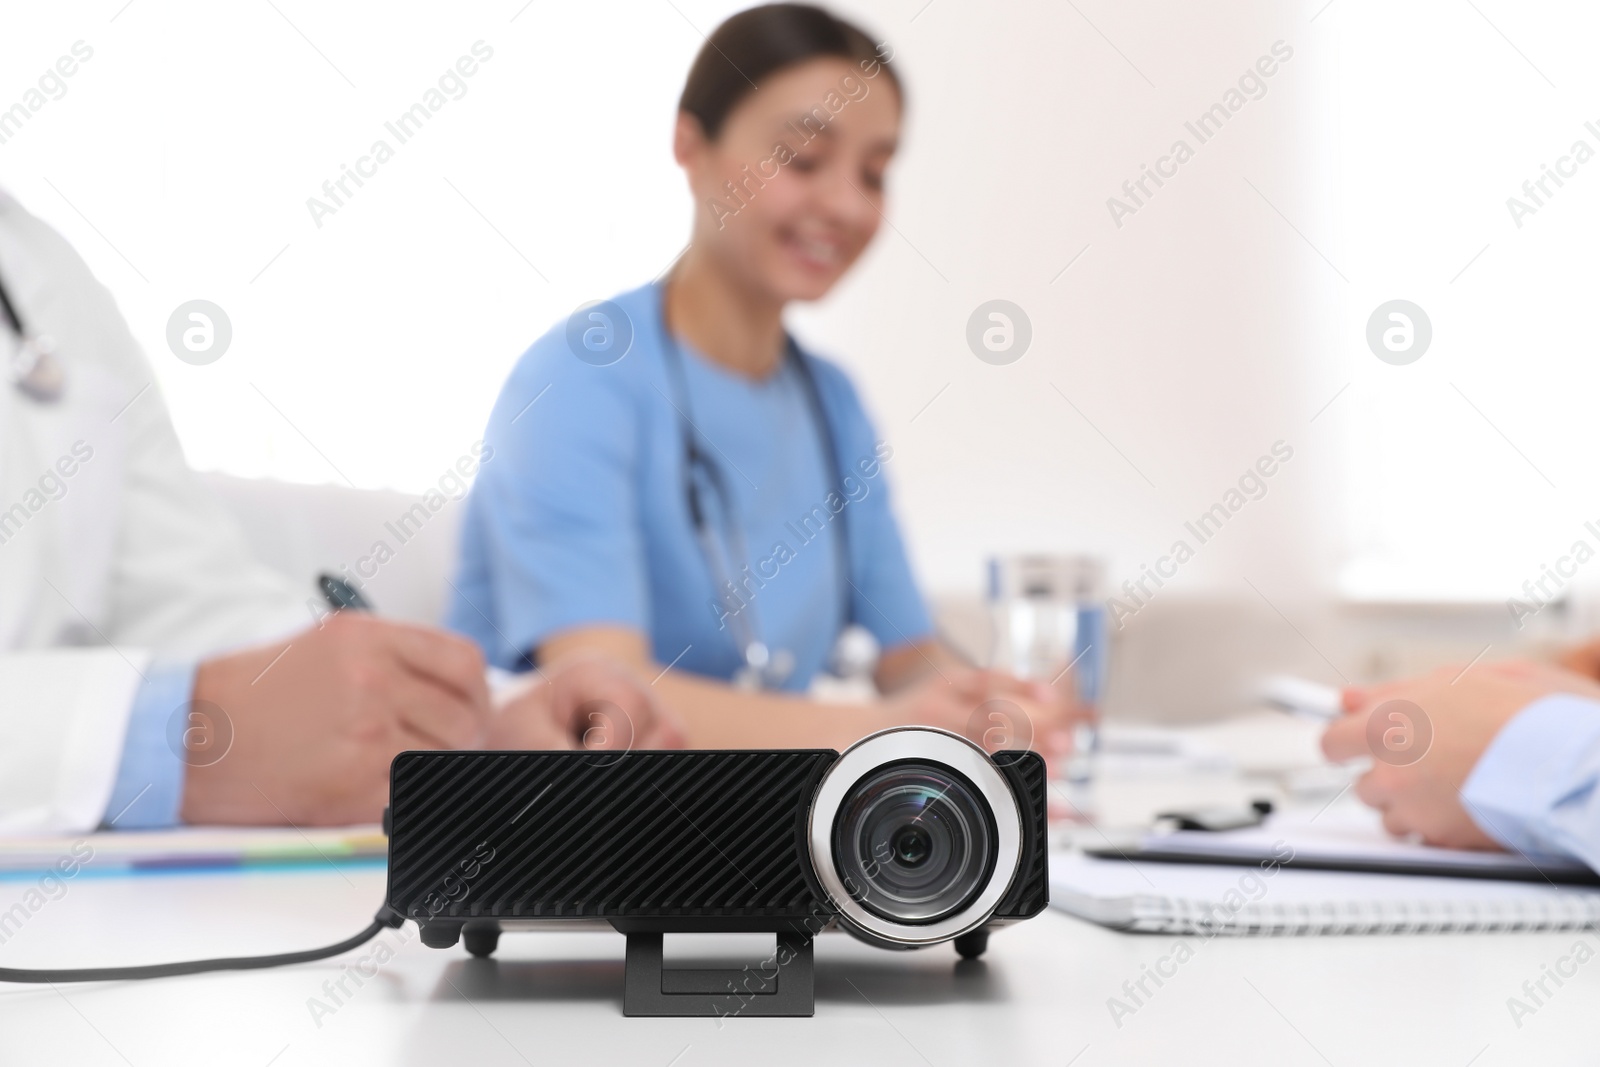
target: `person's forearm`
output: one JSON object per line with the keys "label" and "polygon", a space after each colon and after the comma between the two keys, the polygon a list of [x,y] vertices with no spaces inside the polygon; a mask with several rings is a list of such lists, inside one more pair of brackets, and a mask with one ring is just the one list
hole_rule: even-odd
{"label": "person's forearm", "polygon": [[874,673],[874,681],[881,693],[893,693],[910,687],[932,676],[947,672],[958,672],[971,667],[970,662],[944,642],[934,637],[884,650]]}
{"label": "person's forearm", "polygon": [[841,750],[870,733],[900,723],[890,705],[820,703],[801,696],[739,689],[722,682],[671,670],[653,684],[666,704],[676,711],[685,724],[689,747],[746,748],[831,748]]}
{"label": "person's forearm", "polygon": [[706,748],[843,748],[871,732],[912,721],[895,704],[836,704],[813,701],[802,696],[740,689],[722,681],[656,665],[641,633],[623,627],[592,627],[552,637],[540,646],[536,659],[542,667],[556,668],[575,656],[599,654],[629,667],[683,721],[688,746]]}

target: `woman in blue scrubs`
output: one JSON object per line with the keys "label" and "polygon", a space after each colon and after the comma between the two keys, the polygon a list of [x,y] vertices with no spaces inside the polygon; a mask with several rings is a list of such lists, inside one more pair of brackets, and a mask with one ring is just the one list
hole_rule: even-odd
{"label": "woman in blue scrubs", "polygon": [[[1063,752],[1068,695],[965,666],[938,640],[911,572],[892,510],[885,469],[894,449],[872,426],[850,381],[838,367],[801,347],[784,329],[784,306],[825,296],[873,239],[885,214],[885,175],[900,136],[903,89],[886,59],[863,32],[815,7],[782,3],[745,11],[716,29],[692,66],[680,103],[673,147],[696,202],[691,245],[665,278],[580,310],[536,341],[514,369],[490,418],[486,456],[468,507],[449,624],[479,641],[494,664],[509,668],[596,652],[630,663],[682,719],[691,746],[843,746],[877,728],[919,722],[979,735],[996,724],[980,706],[999,696],[1026,710],[1037,745],[1052,755]],[[874,679],[889,699],[862,706],[812,702],[803,696],[848,623],[870,630],[882,649]]]}

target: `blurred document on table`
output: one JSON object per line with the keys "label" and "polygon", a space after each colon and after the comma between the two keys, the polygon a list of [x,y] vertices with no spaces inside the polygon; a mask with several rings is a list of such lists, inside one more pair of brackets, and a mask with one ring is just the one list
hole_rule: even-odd
{"label": "blurred document on table", "polygon": [[125,873],[171,869],[255,867],[381,859],[387,856],[387,839],[376,825],[355,827],[298,829],[233,827],[191,827],[159,832],[111,832],[72,836],[14,837],[0,840],[0,872],[45,872],[64,860],[76,860],[83,869],[96,873]]}

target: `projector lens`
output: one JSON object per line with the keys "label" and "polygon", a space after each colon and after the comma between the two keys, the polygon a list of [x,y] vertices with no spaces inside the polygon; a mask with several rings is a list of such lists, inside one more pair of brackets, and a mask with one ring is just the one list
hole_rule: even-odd
{"label": "projector lens", "polygon": [[896,859],[905,866],[910,867],[918,866],[928,858],[932,848],[931,836],[919,826],[905,826],[893,835],[893,851]]}
{"label": "projector lens", "polygon": [[885,765],[859,780],[845,798],[834,821],[834,862],[850,895],[869,911],[894,923],[933,923],[964,908],[988,884],[996,859],[996,833],[989,807],[966,777],[941,764],[911,760]]}

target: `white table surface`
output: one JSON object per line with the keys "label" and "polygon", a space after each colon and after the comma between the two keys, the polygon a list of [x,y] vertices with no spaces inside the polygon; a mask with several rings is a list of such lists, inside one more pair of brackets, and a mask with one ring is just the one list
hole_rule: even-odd
{"label": "white table surface", "polygon": [[[909,954],[885,952],[829,932],[816,942],[816,1015],[807,1019],[628,1019],[621,1014],[624,939],[605,933],[506,933],[492,962],[421,946],[414,924],[378,935],[397,952],[330,1014],[314,1019],[310,1002],[354,963],[374,953],[376,942],[344,957],[290,968],[122,983],[0,987],[0,1064],[264,1065],[339,1064],[483,1065],[565,1064],[691,1067],[708,1064],[1054,1065],[1157,1064],[1413,1065],[1590,1064],[1600,1062],[1600,933],[1188,939],[1193,954],[1131,1015],[1115,1021],[1107,1002],[1158,960],[1172,955],[1179,937],[1119,934],[1053,911],[995,934],[984,960],[962,965],[948,945]],[[384,871],[371,865],[242,872],[76,877],[0,946],[0,964],[21,967],[93,966],[279,952],[336,942],[365,927],[384,896]],[[1185,803],[1233,803],[1272,791],[1272,775],[1317,763],[1313,730],[1278,718],[1201,732],[1208,745],[1231,752],[1233,771],[1182,774],[1157,767],[1105,781],[1095,803],[1105,825],[1136,823],[1164,807]],[[1582,941],[1594,955],[1530,1014],[1514,1020],[1507,1004]],[[0,913],[21,898],[34,881],[0,880]]]}
{"label": "white table surface", "polygon": [[[799,1019],[628,1019],[621,1015],[623,939],[608,933],[507,934],[493,962],[421,947],[412,926],[378,935],[400,945],[395,955],[331,1014],[315,1020],[308,1002],[372,947],[343,958],[278,970],[93,985],[0,987],[0,1064],[276,1064],[671,1064],[1079,1064],[1167,1063],[1284,1064],[1591,1064],[1600,1058],[1600,962],[1589,962],[1518,1028],[1506,1002],[1581,939],[1600,946],[1595,933],[1191,941],[1195,953],[1119,1028],[1106,1003],[1145,966],[1172,952],[1176,938],[1119,935],[1053,911],[996,935],[983,962],[962,965],[948,946],[904,955],[875,950],[844,935],[824,934],[816,949],[816,1015]],[[383,870],[370,868],[79,878],[0,948],[0,960],[17,967],[151,962],[204,955],[265,953],[332,942],[361,929],[383,895]],[[5,906],[19,897],[25,883],[0,883]]]}

